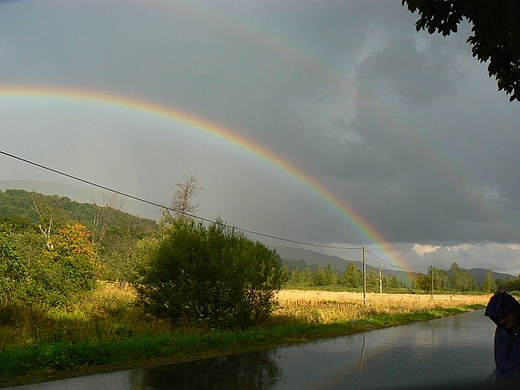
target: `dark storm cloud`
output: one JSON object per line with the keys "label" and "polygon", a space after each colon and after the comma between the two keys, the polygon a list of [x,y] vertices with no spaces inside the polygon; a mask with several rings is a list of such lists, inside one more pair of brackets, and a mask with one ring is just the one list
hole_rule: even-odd
{"label": "dark storm cloud", "polygon": [[[0,84],[20,86],[35,85],[99,91],[162,104],[218,124],[273,152],[319,183],[322,192],[329,192],[348,205],[413,263],[423,267],[433,257],[441,263],[454,259],[481,264],[488,255],[515,263],[520,235],[516,226],[520,216],[519,137],[520,110],[501,93],[465,42],[470,26],[464,25],[456,35],[447,38],[415,32],[415,16],[396,1],[290,2],[261,1],[183,2],[174,4],[158,0],[149,2],[91,1],[8,2],[0,4]],[[211,218],[219,214],[228,222],[254,230],[306,241],[363,243],[358,226],[328,204],[321,195],[279,168],[237,147],[198,132],[138,115],[126,117],[97,106],[37,108],[24,101],[16,107],[4,104],[3,146],[57,168],[65,167],[84,177],[164,202],[185,173],[194,172],[206,189],[200,196],[201,213]],[[31,178],[31,172],[9,160],[1,178]],[[32,115],[20,114],[26,106]]]}

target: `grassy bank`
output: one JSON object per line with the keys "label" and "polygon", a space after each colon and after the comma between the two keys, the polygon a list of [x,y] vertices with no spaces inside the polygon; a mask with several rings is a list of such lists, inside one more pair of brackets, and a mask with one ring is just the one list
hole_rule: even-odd
{"label": "grassy bank", "polygon": [[0,326],[0,385],[5,386],[153,364],[159,364],[261,349],[350,334],[385,327],[432,319],[482,307],[488,301],[488,296],[441,296],[433,297],[418,295],[368,294],[365,307],[362,294],[341,292],[299,291],[282,291],[278,297],[280,305],[268,322],[259,327],[239,332],[171,328],[168,324],[149,317],[132,305],[134,296],[131,289],[120,290],[110,285],[102,285],[95,293],[88,297],[79,297],[76,302],[68,307],[45,312],[24,308],[13,308],[2,319]]}

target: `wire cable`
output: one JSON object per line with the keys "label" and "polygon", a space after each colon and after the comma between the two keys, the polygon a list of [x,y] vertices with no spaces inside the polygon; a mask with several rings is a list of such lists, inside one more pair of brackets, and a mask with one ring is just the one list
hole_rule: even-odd
{"label": "wire cable", "polygon": [[[57,174],[91,186],[105,190],[122,196],[131,199],[159,208],[168,210],[178,214],[182,214],[207,223],[212,223],[221,224],[225,226],[230,226],[221,222],[220,222],[189,213],[179,211],[156,202],[152,201],[126,193],[79,177],[35,162],[15,155],[4,151],[0,150],[0,154]],[[285,242],[313,247],[347,250],[361,249],[361,247],[343,247],[326,245],[307,242],[290,239],[272,235],[247,229],[234,226],[231,227],[234,229],[246,233]]]}
{"label": "wire cable", "polygon": [[366,252],[382,262],[383,263],[388,265],[398,270],[406,272],[410,272],[415,273],[419,272],[419,271],[407,269],[397,266],[388,262],[384,260],[380,257],[371,252],[366,249],[365,250]]}

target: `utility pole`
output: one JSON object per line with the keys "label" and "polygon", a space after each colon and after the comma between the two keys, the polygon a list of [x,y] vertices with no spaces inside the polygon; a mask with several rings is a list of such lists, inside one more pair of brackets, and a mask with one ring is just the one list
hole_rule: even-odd
{"label": "utility pole", "polygon": [[367,286],[366,279],[366,269],[365,250],[365,246],[362,246],[362,254],[363,272],[363,296],[364,306],[366,306],[366,290]]}
{"label": "utility pole", "polygon": [[379,280],[379,293],[382,294],[383,275],[382,274],[383,264],[380,265]]}
{"label": "utility pole", "polygon": [[430,266],[431,278],[431,299],[433,299],[433,290],[434,284],[433,269],[434,271],[433,265]]}

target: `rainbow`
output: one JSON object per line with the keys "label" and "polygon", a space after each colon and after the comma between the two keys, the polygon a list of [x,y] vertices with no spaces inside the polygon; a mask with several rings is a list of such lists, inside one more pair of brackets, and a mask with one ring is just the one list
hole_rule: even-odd
{"label": "rainbow", "polygon": [[56,99],[82,103],[94,103],[116,108],[121,108],[136,112],[150,115],[185,125],[200,132],[224,141],[244,150],[269,164],[278,170],[284,171],[333,209],[345,217],[349,224],[359,231],[368,242],[377,246],[391,258],[391,263],[400,269],[407,270],[408,266],[395,252],[382,235],[348,204],[314,178],[304,172],[300,168],[252,140],[242,136],[236,130],[214,123],[192,114],[164,105],[136,99],[126,96],[82,89],[55,88],[27,86],[28,87],[15,86],[11,87],[0,87],[0,100],[20,98],[25,99]]}

